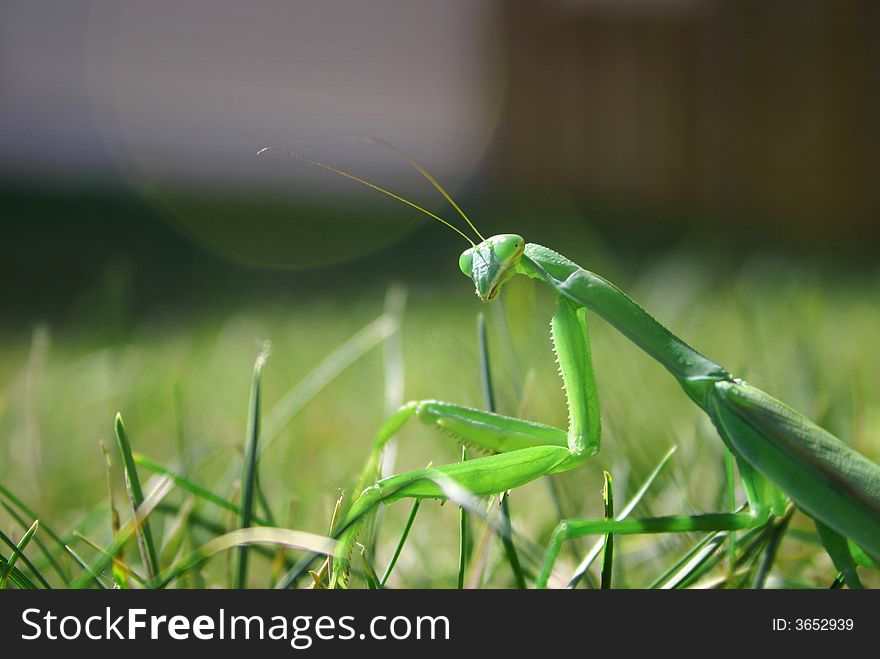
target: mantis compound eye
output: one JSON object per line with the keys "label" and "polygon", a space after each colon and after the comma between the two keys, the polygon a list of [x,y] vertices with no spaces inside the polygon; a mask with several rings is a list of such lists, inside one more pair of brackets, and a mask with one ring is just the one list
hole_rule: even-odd
{"label": "mantis compound eye", "polygon": [[524,239],[520,236],[513,234],[497,236],[492,238],[495,255],[499,262],[504,266],[512,265],[522,254],[525,246]]}
{"label": "mantis compound eye", "polygon": [[459,259],[459,266],[463,274],[469,278],[472,278],[473,252],[471,248],[462,253]]}

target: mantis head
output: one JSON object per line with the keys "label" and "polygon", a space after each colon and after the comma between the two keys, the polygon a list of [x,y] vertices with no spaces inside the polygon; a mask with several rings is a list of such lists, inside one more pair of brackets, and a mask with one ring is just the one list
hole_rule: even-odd
{"label": "mantis head", "polygon": [[473,280],[478,297],[485,302],[493,300],[500,290],[502,285],[515,274],[517,265],[524,251],[525,241],[521,236],[513,234],[500,234],[491,237],[463,252],[459,260],[459,267],[464,274]]}

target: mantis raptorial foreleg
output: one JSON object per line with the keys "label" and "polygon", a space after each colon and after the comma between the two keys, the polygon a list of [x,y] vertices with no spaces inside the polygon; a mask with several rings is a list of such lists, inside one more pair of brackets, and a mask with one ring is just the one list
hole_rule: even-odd
{"label": "mantis raptorial foreleg", "polygon": [[[445,499],[447,495],[433,476],[437,474],[451,479],[473,495],[482,496],[505,492],[549,474],[570,469],[582,463],[597,451],[600,443],[600,429],[585,315],[565,300],[560,300],[551,322],[551,334],[567,396],[569,411],[569,428],[567,432],[554,427],[439,401],[411,402],[401,408],[381,427],[374,440],[371,455],[361,479],[361,485],[376,477],[380,452],[385,444],[413,416],[452,435],[462,442],[498,454],[452,464],[404,473],[381,480],[375,486],[363,490],[350,509],[348,518],[361,517],[381,500],[387,502],[404,497]],[[340,570],[335,571],[333,585],[337,585],[357,535],[357,524],[343,532],[338,550]]]}
{"label": "mantis raptorial foreleg", "polygon": [[[485,238],[431,175],[400,150],[385,144],[417,169],[454,206],[481,241],[475,244],[465,233],[437,215],[389,191],[352,174],[296,154],[291,155],[358,182],[406,204],[453,229],[472,245],[460,255],[459,268],[472,280],[479,298],[486,303],[496,298],[505,282],[520,274],[546,285],[558,298],[552,325],[552,336],[567,397],[569,424],[563,443],[562,431],[524,421],[441,403],[413,403],[393,416],[377,437],[364,479],[373,478],[382,444],[413,414],[497,455],[386,478],[368,488],[354,502],[346,519],[355,520],[380,502],[405,497],[444,498],[445,491],[432,476],[451,478],[478,496],[502,492],[548,474],[574,468],[598,450],[600,427],[585,311],[593,311],[666,368],[688,396],[708,416],[736,460],[749,504],[748,513],[726,513],[631,520],[565,521],[552,540],[539,585],[544,585],[562,541],[587,533],[643,533],[735,530],[753,527],[784,512],[788,499],[816,521],[820,539],[851,587],[859,585],[848,540],[862,550],[869,560],[880,562],[880,467],[783,403],[738,378],[682,341],[614,285],[549,248],[527,243],[517,234],[501,234]],[[334,564],[334,583],[343,575],[357,533],[355,524],[347,524],[340,540],[342,555]]]}

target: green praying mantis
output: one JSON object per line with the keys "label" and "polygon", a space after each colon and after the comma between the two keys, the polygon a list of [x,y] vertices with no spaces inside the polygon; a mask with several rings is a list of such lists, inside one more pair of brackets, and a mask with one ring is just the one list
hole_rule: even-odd
{"label": "green praying mantis", "polygon": [[[336,558],[332,563],[331,587],[345,585],[349,563],[363,517],[377,505],[405,498],[447,500],[450,480],[474,496],[488,496],[512,490],[538,478],[576,468],[599,451],[601,426],[588,330],[587,311],[596,313],[665,368],[693,402],[706,413],[735,460],[749,506],[743,511],[631,519],[561,520],[551,537],[535,587],[545,587],[564,541],[589,534],[628,534],[735,531],[754,528],[783,513],[790,500],[815,522],[820,540],[850,587],[861,587],[854,565],[880,562],[880,467],[792,408],[732,374],[672,333],[616,286],[543,245],[528,243],[518,234],[502,234],[485,238],[452,198],[425,168],[399,149],[374,138],[368,138],[398,154],[441,193],[480,240],[475,242],[452,224],[420,206],[351,173],[275,146],[264,149],[278,150],[383,193],[448,226],[471,243],[458,259],[461,272],[472,280],[478,298],[487,303],[497,298],[505,283],[519,274],[547,286],[557,297],[551,324],[551,338],[566,396],[569,421],[565,429],[441,401],[423,400],[406,403],[379,428],[357,492],[344,520]],[[402,473],[377,480],[380,454],[389,440],[413,417],[491,455],[462,462]]]}

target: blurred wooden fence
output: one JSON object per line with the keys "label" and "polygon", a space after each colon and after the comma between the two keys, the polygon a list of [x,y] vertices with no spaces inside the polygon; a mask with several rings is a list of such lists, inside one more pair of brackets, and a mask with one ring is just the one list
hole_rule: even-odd
{"label": "blurred wooden fence", "polygon": [[682,0],[524,0],[502,4],[507,41],[508,94],[495,153],[496,170],[504,182],[522,187],[558,182],[584,199],[691,217],[728,218],[779,233],[799,232],[804,238],[848,242],[876,238],[880,229],[880,2],[869,0],[696,1]]}

